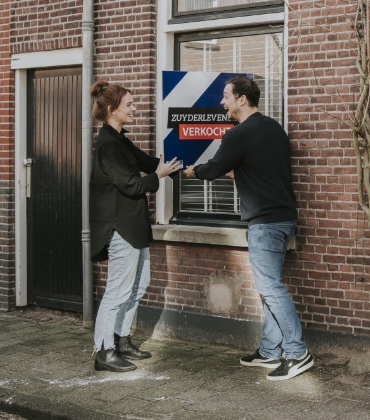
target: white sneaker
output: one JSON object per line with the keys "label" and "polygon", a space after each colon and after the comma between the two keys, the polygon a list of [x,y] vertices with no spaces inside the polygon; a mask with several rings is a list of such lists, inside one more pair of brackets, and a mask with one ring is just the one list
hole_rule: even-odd
{"label": "white sneaker", "polygon": [[310,353],[306,349],[306,353],[301,358],[297,359],[282,359],[281,365],[276,369],[268,374],[266,378],[273,381],[290,379],[308,370],[314,365],[314,361]]}

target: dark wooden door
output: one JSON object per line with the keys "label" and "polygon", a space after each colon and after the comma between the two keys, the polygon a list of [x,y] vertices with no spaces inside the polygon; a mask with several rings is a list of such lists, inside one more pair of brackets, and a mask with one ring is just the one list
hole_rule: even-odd
{"label": "dark wooden door", "polygon": [[32,158],[33,162],[31,169],[31,197],[27,199],[27,231],[28,303],[59,309],[82,311],[82,249],[81,240],[82,220],[81,173],[81,114],[81,88],[82,84],[81,67],[29,71],[28,77],[27,108],[27,138],[28,158]]}

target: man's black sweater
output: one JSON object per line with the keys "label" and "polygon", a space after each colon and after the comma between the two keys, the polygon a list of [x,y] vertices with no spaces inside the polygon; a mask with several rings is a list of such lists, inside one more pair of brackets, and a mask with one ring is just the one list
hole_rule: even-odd
{"label": "man's black sweater", "polygon": [[206,163],[195,167],[194,171],[198,179],[213,180],[234,169],[235,180],[241,203],[241,219],[247,221],[249,225],[260,223],[271,223],[295,220],[297,216],[295,197],[291,183],[290,148],[289,139],[280,124],[270,117],[263,116],[259,111],[250,116],[243,122],[226,132],[223,138],[219,149],[213,158]]}

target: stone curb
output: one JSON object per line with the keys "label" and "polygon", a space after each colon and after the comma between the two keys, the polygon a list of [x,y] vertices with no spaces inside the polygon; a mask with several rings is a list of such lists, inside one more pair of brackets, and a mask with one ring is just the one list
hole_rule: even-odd
{"label": "stone curb", "polygon": [[50,400],[45,399],[33,396],[28,396],[21,394],[10,394],[5,397],[3,395],[0,399],[0,409],[8,413],[22,416],[28,420],[100,420],[104,417],[104,420],[117,420],[117,416],[106,413],[94,411],[71,404],[67,406],[61,403],[53,402],[52,407],[50,405]]}

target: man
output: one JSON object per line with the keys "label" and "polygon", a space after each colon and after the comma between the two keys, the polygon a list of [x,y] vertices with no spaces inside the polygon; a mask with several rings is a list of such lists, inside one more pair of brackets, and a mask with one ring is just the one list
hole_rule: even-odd
{"label": "man", "polygon": [[[213,158],[203,165],[188,166],[184,173],[190,178],[195,177],[201,180],[213,180],[225,174],[234,178],[241,202],[241,219],[248,222],[248,238],[249,256],[257,289],[262,297],[264,308],[264,324],[259,348],[254,354],[243,357],[240,361],[244,366],[259,366],[276,369],[267,374],[267,380],[282,380],[289,379],[309,369],[315,363],[302,340],[302,328],[294,306],[289,294],[282,282],[281,273],[287,246],[295,230],[297,218],[295,196],[291,185],[290,148],[289,140],[281,125],[271,118],[262,115],[258,110],[260,91],[255,81],[243,76],[240,76],[227,80],[221,103],[227,111],[228,117],[240,123],[225,133],[219,149]],[[282,359],[282,349],[286,353]]]}

